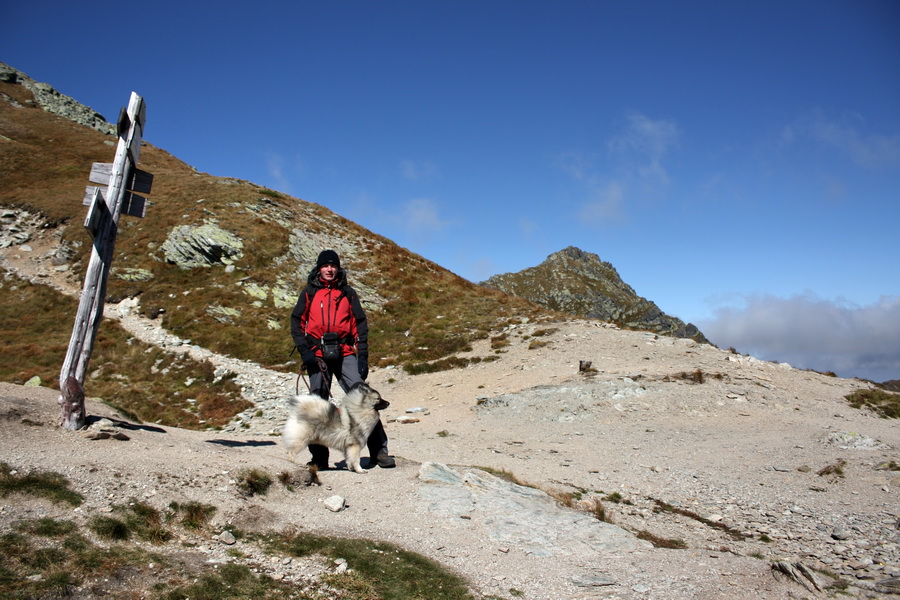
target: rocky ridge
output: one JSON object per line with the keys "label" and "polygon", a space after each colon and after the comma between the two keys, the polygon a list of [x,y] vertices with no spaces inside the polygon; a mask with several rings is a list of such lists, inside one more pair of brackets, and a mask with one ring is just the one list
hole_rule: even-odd
{"label": "rocky ridge", "polygon": [[116,126],[110,123],[99,113],[68,96],[60,93],[48,83],[37,82],[26,74],[0,61],[0,81],[19,84],[31,91],[38,107],[44,110],[109,135],[115,134]]}
{"label": "rocky ridge", "polygon": [[589,318],[605,320],[627,328],[653,331],[661,334],[707,342],[706,337],[692,324],[686,324],[676,317],[669,316],[662,312],[655,303],[637,295],[633,288],[624,282],[611,264],[603,261],[596,255],[571,246],[551,255],[539,265],[519,272],[494,275],[481,284],[579,318]]}

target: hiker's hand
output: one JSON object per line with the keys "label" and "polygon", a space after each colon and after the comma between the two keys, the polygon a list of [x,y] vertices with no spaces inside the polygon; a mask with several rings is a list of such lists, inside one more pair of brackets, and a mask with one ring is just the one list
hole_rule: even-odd
{"label": "hiker's hand", "polygon": [[324,373],[324,368],[320,369],[319,362],[321,359],[317,357],[315,351],[311,349],[309,349],[304,352],[302,352],[301,357],[304,365],[308,373],[314,373],[320,370]]}
{"label": "hiker's hand", "polygon": [[357,358],[358,362],[358,370],[360,377],[364,380],[366,380],[368,375],[369,370],[368,363],[368,356],[364,353],[360,353]]}

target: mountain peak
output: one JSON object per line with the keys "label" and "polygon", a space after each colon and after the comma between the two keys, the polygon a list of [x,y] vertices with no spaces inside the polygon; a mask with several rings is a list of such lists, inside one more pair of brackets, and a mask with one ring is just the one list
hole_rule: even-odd
{"label": "mountain peak", "polygon": [[705,337],[693,324],[686,324],[679,319],[665,314],[652,302],[637,295],[633,288],[623,281],[611,263],[602,261],[598,255],[570,246],[548,256],[539,266],[527,268],[517,273],[508,273],[493,276],[481,284],[531,301],[557,311],[583,318],[594,318],[609,321],[626,328],[652,331],[660,334],[694,339],[701,342],[707,342]]}

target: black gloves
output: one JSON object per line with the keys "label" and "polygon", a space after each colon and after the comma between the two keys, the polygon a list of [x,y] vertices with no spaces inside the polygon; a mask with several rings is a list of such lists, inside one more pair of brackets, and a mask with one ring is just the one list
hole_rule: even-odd
{"label": "black gloves", "polygon": [[364,381],[367,378],[369,370],[368,361],[368,357],[367,353],[359,353],[357,357],[358,363],[358,371],[360,376]]}
{"label": "black gloves", "polygon": [[325,372],[327,368],[323,360],[316,355],[315,351],[311,349],[301,352],[301,358],[308,373]]}

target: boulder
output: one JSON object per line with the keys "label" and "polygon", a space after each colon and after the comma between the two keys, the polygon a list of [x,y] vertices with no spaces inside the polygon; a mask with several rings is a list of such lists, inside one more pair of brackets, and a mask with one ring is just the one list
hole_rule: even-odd
{"label": "boulder", "polygon": [[174,264],[183,269],[188,269],[218,265],[229,265],[243,257],[243,243],[239,237],[212,224],[205,224],[197,227],[185,225],[175,227],[170,233],[162,248],[167,262]]}

